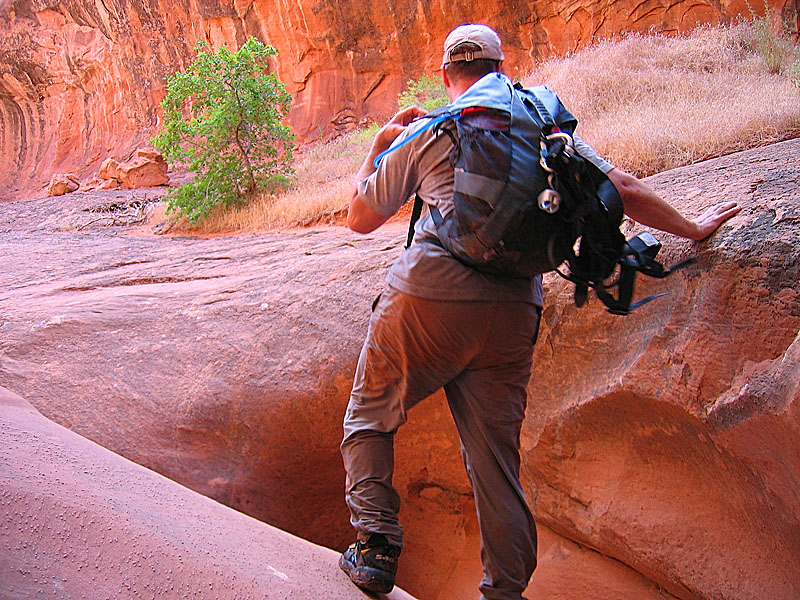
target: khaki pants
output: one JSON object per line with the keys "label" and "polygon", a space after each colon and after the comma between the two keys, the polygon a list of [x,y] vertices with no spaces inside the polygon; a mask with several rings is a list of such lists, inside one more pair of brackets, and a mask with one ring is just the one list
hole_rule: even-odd
{"label": "khaki pants", "polygon": [[365,533],[383,533],[391,543],[402,546],[403,531],[397,517],[401,498],[392,486],[394,433],[406,420],[407,410],[443,386],[460,437],[464,462],[473,488],[481,536],[484,577],[480,589],[485,600],[519,600],[536,565],[536,526],[520,485],[519,435],[525,412],[533,346],[538,331],[539,309],[531,304],[511,302],[458,302],[426,300],[388,288],[378,301],[371,318],[367,338],[362,349],[344,422],[344,437],[341,448],[347,474],[346,499],[354,528]]}

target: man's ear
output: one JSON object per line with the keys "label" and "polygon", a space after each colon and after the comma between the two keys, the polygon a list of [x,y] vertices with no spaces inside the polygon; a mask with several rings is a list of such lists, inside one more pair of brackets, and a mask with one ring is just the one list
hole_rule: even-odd
{"label": "man's ear", "polygon": [[445,88],[449,88],[451,85],[445,67],[443,66],[441,70],[442,72],[442,78]]}
{"label": "man's ear", "polygon": [[502,73],[502,71],[503,61],[498,61],[496,72],[501,73]]}

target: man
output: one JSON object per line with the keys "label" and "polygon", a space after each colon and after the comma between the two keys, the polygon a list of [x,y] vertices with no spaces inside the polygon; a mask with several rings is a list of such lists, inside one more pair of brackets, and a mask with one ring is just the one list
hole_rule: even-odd
{"label": "man", "polygon": [[[392,486],[394,432],[406,421],[406,411],[443,386],[460,437],[463,459],[473,488],[482,544],[483,579],[479,587],[483,600],[520,600],[536,564],[536,529],[519,480],[519,437],[526,406],[528,381],[543,299],[541,277],[525,279],[486,275],[455,260],[438,242],[429,210],[425,210],[415,227],[414,243],[396,260],[387,277],[388,285],[374,307],[367,336],[361,353],[345,418],[341,449],[347,474],[346,499],[358,540],[341,557],[340,566],[360,588],[386,593],[392,589],[404,535],[397,516],[401,500]],[[415,193],[445,216],[452,208],[454,173],[449,158],[453,143],[448,136],[425,131],[414,137],[425,124],[419,107],[402,110],[376,134],[369,154],[358,173],[348,215],[348,226],[362,234],[378,228]],[[686,219],[639,180],[609,165],[579,139],[575,140],[581,154],[606,172],[619,191],[627,214],[641,223],[695,240],[703,239],[739,210],[733,202],[714,207],[693,221]],[[500,77],[504,55],[496,32],[483,25],[462,25],[451,32],[444,44],[442,78],[451,103],[484,77]],[[376,171],[372,161],[395,141],[396,150],[386,156]]]}

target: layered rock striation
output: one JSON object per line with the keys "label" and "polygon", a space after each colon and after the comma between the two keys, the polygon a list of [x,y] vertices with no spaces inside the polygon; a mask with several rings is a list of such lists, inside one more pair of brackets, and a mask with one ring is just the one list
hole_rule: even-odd
{"label": "layered rock striation", "polygon": [[[461,3],[437,4],[404,1],[383,3],[253,0],[212,0],[165,2],[161,0],[111,0],[91,4],[75,0],[6,0],[0,3],[0,201],[43,193],[52,174],[73,172],[82,180],[97,172],[101,162],[112,156],[127,161],[138,147],[145,145],[158,126],[166,76],[189,65],[197,39],[237,47],[252,34],[280,50],[274,67],[296,100],[289,120],[301,141],[314,140],[354,126],[363,119],[379,117],[393,112],[397,95],[407,80],[439,69],[442,41],[451,28],[462,22],[485,22],[494,26],[503,38],[509,75],[525,74],[534,60],[553,53],[573,50],[595,39],[628,30],[673,32],[690,29],[701,23],[724,21],[749,12],[745,0],[726,2],[671,0],[659,3],[635,3],[493,1],[467,6]],[[768,4],[786,17],[800,14],[799,0],[773,0]]]}

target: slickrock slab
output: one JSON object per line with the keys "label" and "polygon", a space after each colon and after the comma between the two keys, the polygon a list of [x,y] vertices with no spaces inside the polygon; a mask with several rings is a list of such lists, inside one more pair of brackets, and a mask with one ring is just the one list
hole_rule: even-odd
{"label": "slickrock slab", "polygon": [[[114,598],[219,599],[277,600],[282,599],[352,600],[377,597],[360,592],[339,569],[337,553],[310,543],[239,513],[127,460],[46,419],[23,399],[0,387],[0,598],[48,598],[87,600]],[[414,600],[398,587],[392,593],[378,597],[395,600]]]}
{"label": "slickrock slab", "polygon": [[[253,516],[332,547],[339,547],[352,537],[343,500],[343,472],[338,447],[343,412],[371,303],[382,285],[383,274],[401,247],[402,234],[360,237],[332,231],[236,236],[211,239],[115,235],[116,228],[77,228],[94,217],[68,205],[38,200],[2,206],[0,220],[0,253],[9,258],[0,297],[0,382],[29,399],[49,418],[134,461]],[[124,193],[94,194],[94,201],[105,204]]]}

